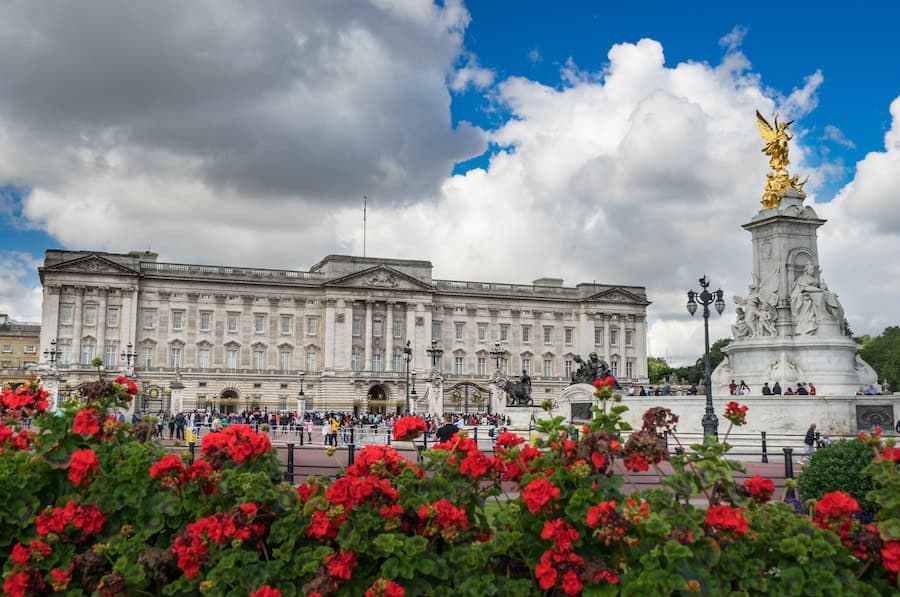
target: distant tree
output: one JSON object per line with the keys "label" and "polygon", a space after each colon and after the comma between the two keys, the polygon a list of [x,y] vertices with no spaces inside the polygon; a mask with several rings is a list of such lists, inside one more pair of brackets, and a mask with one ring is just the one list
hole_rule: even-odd
{"label": "distant tree", "polygon": [[[711,372],[724,360],[725,356],[723,349],[730,344],[732,340],[729,338],[723,338],[715,341],[710,347],[710,356]],[[695,363],[694,367],[697,371],[698,379],[702,377],[705,371],[705,355],[701,355]]]}
{"label": "distant tree", "polygon": [[650,383],[658,383],[670,374],[674,370],[669,365],[664,358],[650,356],[648,359],[648,375]]}
{"label": "distant tree", "polygon": [[879,381],[887,381],[890,388],[895,389],[900,388],[900,327],[892,326],[886,328],[880,336],[873,338],[864,345],[860,352],[861,357],[874,368],[878,376]]}
{"label": "distant tree", "polygon": [[858,344],[865,346],[872,340],[872,336],[866,334],[859,336],[851,338]]}

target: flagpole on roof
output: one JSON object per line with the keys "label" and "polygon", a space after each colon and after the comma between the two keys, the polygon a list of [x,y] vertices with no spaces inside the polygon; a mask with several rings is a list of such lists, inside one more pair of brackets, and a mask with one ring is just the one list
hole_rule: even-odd
{"label": "flagpole on roof", "polygon": [[367,197],[368,196],[364,195],[364,205],[363,214],[364,226],[363,249],[363,257],[367,256],[366,255],[366,215],[367,201]]}

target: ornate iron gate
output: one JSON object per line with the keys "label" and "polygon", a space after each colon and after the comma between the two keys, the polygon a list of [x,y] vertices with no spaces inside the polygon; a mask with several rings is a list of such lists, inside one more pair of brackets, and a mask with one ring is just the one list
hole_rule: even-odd
{"label": "ornate iron gate", "polygon": [[445,391],[444,406],[444,412],[464,413],[466,414],[484,412],[491,414],[491,409],[490,390],[472,382],[460,382],[450,387]]}

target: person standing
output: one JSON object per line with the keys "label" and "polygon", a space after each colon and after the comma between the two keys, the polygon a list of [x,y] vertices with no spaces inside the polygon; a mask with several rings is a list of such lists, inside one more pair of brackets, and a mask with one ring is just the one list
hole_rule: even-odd
{"label": "person standing", "polygon": [[816,424],[812,423],[806,433],[804,440],[804,456],[810,456],[814,450],[814,448],[816,437],[815,438]]}
{"label": "person standing", "polygon": [[779,382],[777,381],[773,384],[772,389],[772,394],[775,395],[782,395],[782,387],[781,387]]}

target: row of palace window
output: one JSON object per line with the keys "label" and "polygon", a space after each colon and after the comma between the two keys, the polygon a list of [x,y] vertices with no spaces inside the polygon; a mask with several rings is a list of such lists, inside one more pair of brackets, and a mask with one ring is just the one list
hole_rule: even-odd
{"label": "row of palace window", "polygon": [[[119,363],[118,345],[110,344],[105,347],[102,356],[104,367],[116,367]],[[136,366],[151,369],[154,365],[155,347],[143,346]],[[184,367],[182,347],[169,347],[168,366],[174,368]],[[202,347],[197,350],[197,368],[208,370],[211,366],[211,348]],[[228,348],[225,352],[225,369],[235,369],[239,368],[239,348]],[[252,369],[267,369],[266,350],[252,350]],[[278,352],[278,370],[292,370],[292,351],[283,350]],[[81,346],[81,364],[90,364],[95,357],[95,344],[86,343]],[[71,355],[70,346],[66,344],[59,344],[58,362],[61,366],[71,364]],[[453,356],[453,374],[462,375],[467,373],[465,356]],[[544,377],[552,377],[557,374],[554,367],[554,358],[543,358],[541,372]],[[309,350],[306,354],[306,371],[317,371],[318,353]],[[404,363],[402,353],[398,353],[392,355],[389,371],[402,372]],[[489,374],[488,357],[477,357],[476,375],[485,376]],[[358,373],[362,370],[362,354],[354,351],[351,355],[351,370]],[[382,354],[376,353],[372,355],[371,372],[382,372]],[[569,358],[563,361],[563,375],[570,378],[575,368],[575,362]],[[634,359],[626,359],[625,378],[632,378],[634,371]],[[521,362],[521,369],[533,375],[531,358],[522,357]],[[509,374],[509,358],[502,357],[499,361],[500,370],[505,374]],[[611,359],[610,366],[614,375],[618,376],[618,359]]]}
{"label": "row of palace window", "polygon": [[[98,305],[84,305],[81,322],[86,326],[96,326]],[[186,312],[182,310],[171,310],[171,330],[184,330],[186,323]],[[240,312],[228,312],[225,320],[227,333],[239,333]],[[198,325],[200,331],[212,331],[213,311],[200,311]],[[279,320],[279,330],[282,335],[291,335],[293,327],[293,315],[280,315]],[[60,322],[67,326],[73,322],[74,304],[62,304],[61,309]],[[142,328],[147,329],[154,329],[156,325],[156,310],[144,310],[142,316]],[[255,313],[253,317],[254,333],[266,333],[267,314]],[[111,306],[107,308],[106,327],[117,327],[119,319],[119,307]],[[316,336],[318,332],[318,317],[306,317],[306,336]],[[477,323],[477,337],[479,342],[488,342],[489,325],[485,323]],[[553,345],[554,326],[542,326],[543,344]],[[465,341],[465,322],[454,322],[454,338],[458,341]],[[510,324],[499,324],[499,342],[506,342],[510,341]],[[528,344],[532,341],[532,325],[521,325],[521,341]],[[394,338],[402,338],[404,323],[402,319],[394,319],[392,332]],[[372,323],[372,337],[379,337],[383,336],[383,321],[375,318]],[[362,318],[353,318],[352,323],[352,335],[359,338],[362,334]],[[594,346],[602,346],[604,337],[604,328],[600,326],[594,328]],[[436,320],[432,325],[432,339],[440,340],[442,336],[442,322]],[[564,327],[564,345],[572,345],[574,341],[574,327]],[[619,346],[619,329],[609,329],[609,346]],[[625,346],[629,347],[633,345],[633,330],[625,329]]]}
{"label": "row of palace window", "polygon": [[[462,322],[454,322],[454,339],[461,342],[465,340],[466,323]],[[479,343],[488,341],[489,325],[485,323],[477,323],[477,336]],[[542,326],[543,340],[544,345],[552,345],[554,337],[554,326]],[[510,324],[499,324],[499,342],[510,342]],[[442,340],[443,322],[435,320],[432,324],[432,340]],[[530,343],[532,336],[532,325],[521,325],[521,343]],[[603,327],[594,327],[594,346],[602,346],[604,337]],[[574,327],[564,327],[564,345],[572,345],[574,341]],[[619,340],[618,329],[609,329],[609,346],[617,346]],[[630,348],[633,344],[634,330],[626,329],[625,334],[625,345]],[[356,331],[356,320],[354,326],[354,335],[358,335]]]}

